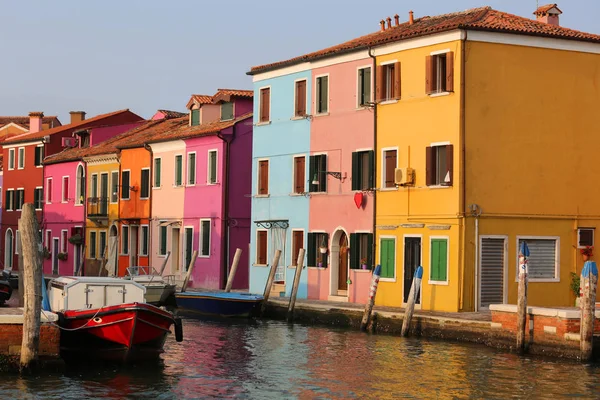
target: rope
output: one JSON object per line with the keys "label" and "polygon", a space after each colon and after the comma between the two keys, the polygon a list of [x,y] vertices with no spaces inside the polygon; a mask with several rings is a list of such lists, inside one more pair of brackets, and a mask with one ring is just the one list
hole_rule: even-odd
{"label": "rope", "polygon": [[[48,321],[52,324],[56,326],[60,329],[66,331],[76,331],[85,327],[95,318],[103,307],[100,307],[94,315],[83,325],[77,328],[71,328],[73,329],[62,327],[54,322],[52,321]],[[48,317],[45,311],[46,310],[41,310],[42,312],[46,317],[48,320]]]}

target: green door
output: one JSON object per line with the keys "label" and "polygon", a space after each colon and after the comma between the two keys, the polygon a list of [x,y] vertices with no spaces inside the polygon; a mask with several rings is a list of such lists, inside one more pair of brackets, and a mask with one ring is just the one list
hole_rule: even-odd
{"label": "green door", "polygon": [[382,278],[395,278],[395,239],[381,239],[380,254],[380,260],[382,269],[381,274]]}

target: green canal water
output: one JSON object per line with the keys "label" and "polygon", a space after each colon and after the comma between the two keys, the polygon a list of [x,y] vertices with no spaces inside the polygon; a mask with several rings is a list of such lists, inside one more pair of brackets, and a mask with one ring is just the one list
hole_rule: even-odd
{"label": "green canal water", "polygon": [[584,365],[551,359],[522,357],[480,346],[367,334],[352,331],[261,321],[247,323],[234,321],[220,322],[184,319],[185,340],[178,344],[171,336],[165,345],[166,351],[159,363],[120,368],[88,365],[72,367],[61,373],[46,373],[38,377],[20,378],[15,375],[6,375],[0,378],[0,393],[4,399],[75,399],[100,398],[111,399],[134,398],[157,399],[211,398],[266,399],[351,399],[355,398],[378,399],[413,398],[425,399],[466,398],[484,399],[531,398],[555,399],[568,397],[600,399],[600,365]]}

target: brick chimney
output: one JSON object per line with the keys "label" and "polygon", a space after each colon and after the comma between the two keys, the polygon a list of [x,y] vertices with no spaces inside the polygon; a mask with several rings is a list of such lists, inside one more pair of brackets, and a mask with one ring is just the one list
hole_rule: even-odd
{"label": "brick chimney", "polygon": [[71,124],[76,123],[78,123],[85,120],[85,118],[86,112],[82,111],[71,111],[70,114],[71,119],[70,122]]}
{"label": "brick chimney", "polygon": [[385,21],[382,19],[380,22],[380,31],[385,31]]}
{"label": "brick chimney", "polygon": [[412,10],[410,11],[409,12],[409,23],[411,26],[414,22],[414,14]]}
{"label": "brick chimney", "polygon": [[394,16],[394,24],[395,26],[399,26],[399,16],[400,15],[396,14]]}
{"label": "brick chimney", "polygon": [[42,130],[42,119],[44,115],[43,112],[30,112],[29,115],[29,131],[30,133],[34,133],[38,132]]}
{"label": "brick chimney", "polygon": [[390,21],[392,21],[391,17],[388,16],[386,19],[387,23],[387,29],[390,29],[392,26],[392,22]]}
{"label": "brick chimney", "polygon": [[548,4],[538,8],[533,14],[536,15],[536,19],[538,22],[542,22],[550,25],[559,26],[559,15],[563,13],[557,6],[557,4]]}

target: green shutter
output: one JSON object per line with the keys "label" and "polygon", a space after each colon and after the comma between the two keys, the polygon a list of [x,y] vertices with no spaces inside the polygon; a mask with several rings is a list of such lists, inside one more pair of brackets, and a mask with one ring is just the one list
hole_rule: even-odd
{"label": "green shutter", "polygon": [[[323,267],[327,267],[328,265],[328,253],[324,253],[326,254],[322,254],[322,259]],[[325,243],[328,245],[328,236],[330,236],[326,233],[323,233],[322,235]],[[319,245],[320,247],[320,242]]]}
{"label": "green shutter", "polygon": [[394,278],[394,266],[395,256],[394,239],[381,239],[381,254],[380,259],[382,268],[381,275],[382,278]]}
{"label": "green shutter", "polygon": [[374,151],[372,151],[374,150],[368,151],[368,163],[369,161],[368,170],[368,188],[370,189],[374,188]]}
{"label": "green shutter", "polygon": [[431,244],[432,248],[431,253],[431,271],[430,275],[432,281],[447,281],[447,239],[432,239]]}
{"label": "green shutter", "polygon": [[367,264],[368,268],[372,268],[373,266],[373,235],[374,234],[370,233],[365,235],[367,235]]}
{"label": "green shutter", "polygon": [[182,185],[182,156],[176,156],[176,164],[175,166],[176,170],[176,174],[175,185],[179,186]]}
{"label": "green shutter", "polygon": [[316,160],[315,156],[310,156],[309,159],[309,192],[316,192],[317,190],[317,185],[313,185],[313,183],[312,183],[315,178],[316,172]]}
{"label": "green shutter", "polygon": [[316,255],[315,234],[313,233],[308,233],[307,236],[307,266],[311,266],[312,267],[316,266]]}
{"label": "green shutter", "polygon": [[156,187],[160,187],[161,185],[161,160],[162,159],[159,158],[155,159],[154,181],[154,186]]}
{"label": "green shutter", "polygon": [[371,102],[370,95],[371,97],[371,68],[366,68],[362,70],[363,72],[363,95],[364,93],[363,100],[363,104],[367,104]]}
{"label": "green shutter", "polygon": [[360,181],[359,160],[359,153],[357,152],[353,152],[352,155],[352,180],[351,182],[352,186],[352,190],[360,190]]}
{"label": "green shutter", "polygon": [[350,269],[356,269],[360,268],[359,261],[360,253],[360,249],[359,238],[358,234],[352,233],[350,235]]}
{"label": "green shutter", "polygon": [[191,113],[191,125],[194,126],[199,125],[200,123],[200,110],[198,109],[193,109]]}
{"label": "green shutter", "polygon": [[319,191],[324,192],[328,191],[327,190],[327,179],[328,175],[325,173],[327,170],[327,155],[323,154],[319,156],[320,166],[319,171],[321,172],[319,178],[320,183]]}

